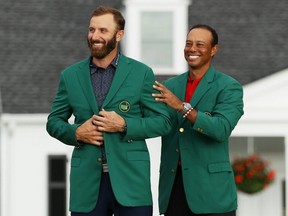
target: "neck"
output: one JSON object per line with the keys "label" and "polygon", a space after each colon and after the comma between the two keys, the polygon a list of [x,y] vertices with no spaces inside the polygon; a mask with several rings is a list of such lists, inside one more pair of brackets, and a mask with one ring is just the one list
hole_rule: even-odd
{"label": "neck", "polygon": [[199,79],[203,77],[208,70],[210,66],[210,64],[208,65],[206,65],[200,68],[191,68],[190,66],[189,75],[193,81],[194,80]]}

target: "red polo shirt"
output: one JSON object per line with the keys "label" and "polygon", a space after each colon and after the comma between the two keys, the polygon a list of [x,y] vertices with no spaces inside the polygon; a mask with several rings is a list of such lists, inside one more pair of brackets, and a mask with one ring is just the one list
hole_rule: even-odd
{"label": "red polo shirt", "polygon": [[190,76],[188,76],[188,79],[186,87],[185,102],[188,102],[189,103],[198,85],[202,78],[202,77],[198,79],[192,80]]}

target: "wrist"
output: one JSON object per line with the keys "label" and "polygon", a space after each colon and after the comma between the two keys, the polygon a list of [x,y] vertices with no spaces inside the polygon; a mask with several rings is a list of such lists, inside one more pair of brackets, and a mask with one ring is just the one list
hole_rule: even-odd
{"label": "wrist", "polygon": [[181,102],[181,103],[176,110],[177,110],[177,111],[182,113],[183,109],[183,102]]}
{"label": "wrist", "polygon": [[187,110],[188,111],[183,114],[183,118],[185,118],[192,112],[193,108],[191,106],[191,108]]}
{"label": "wrist", "polygon": [[182,108],[181,112],[184,116],[190,109],[190,113],[192,108],[193,109],[190,103],[184,102],[182,104]]}
{"label": "wrist", "polygon": [[127,126],[126,121],[123,126],[121,128],[120,132],[122,133],[126,133],[127,131]]}

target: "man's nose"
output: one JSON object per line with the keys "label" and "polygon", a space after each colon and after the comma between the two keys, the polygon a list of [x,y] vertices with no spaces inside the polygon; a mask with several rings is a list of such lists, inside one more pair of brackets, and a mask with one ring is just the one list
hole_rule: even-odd
{"label": "man's nose", "polygon": [[193,44],[189,47],[189,51],[196,51],[197,48],[195,44]]}
{"label": "man's nose", "polygon": [[99,31],[95,30],[97,31],[94,31],[91,37],[94,41],[95,40],[100,39],[100,35]]}

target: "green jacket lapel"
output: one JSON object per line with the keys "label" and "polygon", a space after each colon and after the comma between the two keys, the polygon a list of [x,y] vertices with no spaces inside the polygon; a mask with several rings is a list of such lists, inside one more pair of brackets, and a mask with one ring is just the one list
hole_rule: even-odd
{"label": "green jacket lapel", "polygon": [[203,77],[196,89],[192,98],[190,102],[193,108],[197,106],[197,104],[206,92],[210,89],[212,81],[213,81],[215,72],[213,67],[211,66]]}
{"label": "green jacket lapel", "polygon": [[95,96],[94,91],[92,87],[91,81],[90,70],[89,63],[90,65],[90,57],[89,57],[79,64],[79,71],[77,71],[77,74],[79,81],[80,84],[88,102],[91,108],[96,115],[99,111],[99,110]]}
{"label": "green jacket lapel", "polygon": [[111,86],[107,95],[106,98],[103,103],[103,107],[105,107],[113,98],[125,80],[127,76],[131,69],[131,63],[128,58],[121,54],[119,60],[117,68],[112,82]]}
{"label": "green jacket lapel", "polygon": [[[191,100],[190,103],[192,107],[196,107],[198,103],[203,96],[210,88],[214,78],[215,72],[214,68],[211,66],[206,73],[202,79],[197,87]],[[182,83],[187,83],[188,76],[188,72],[186,76],[186,80],[182,79],[185,77],[183,75],[181,82]],[[183,119],[182,114],[180,117],[178,114],[178,120],[183,123],[185,119]],[[187,84],[183,85],[185,87],[184,90],[184,96],[185,98],[186,85]],[[183,89],[182,87],[181,89]]]}

